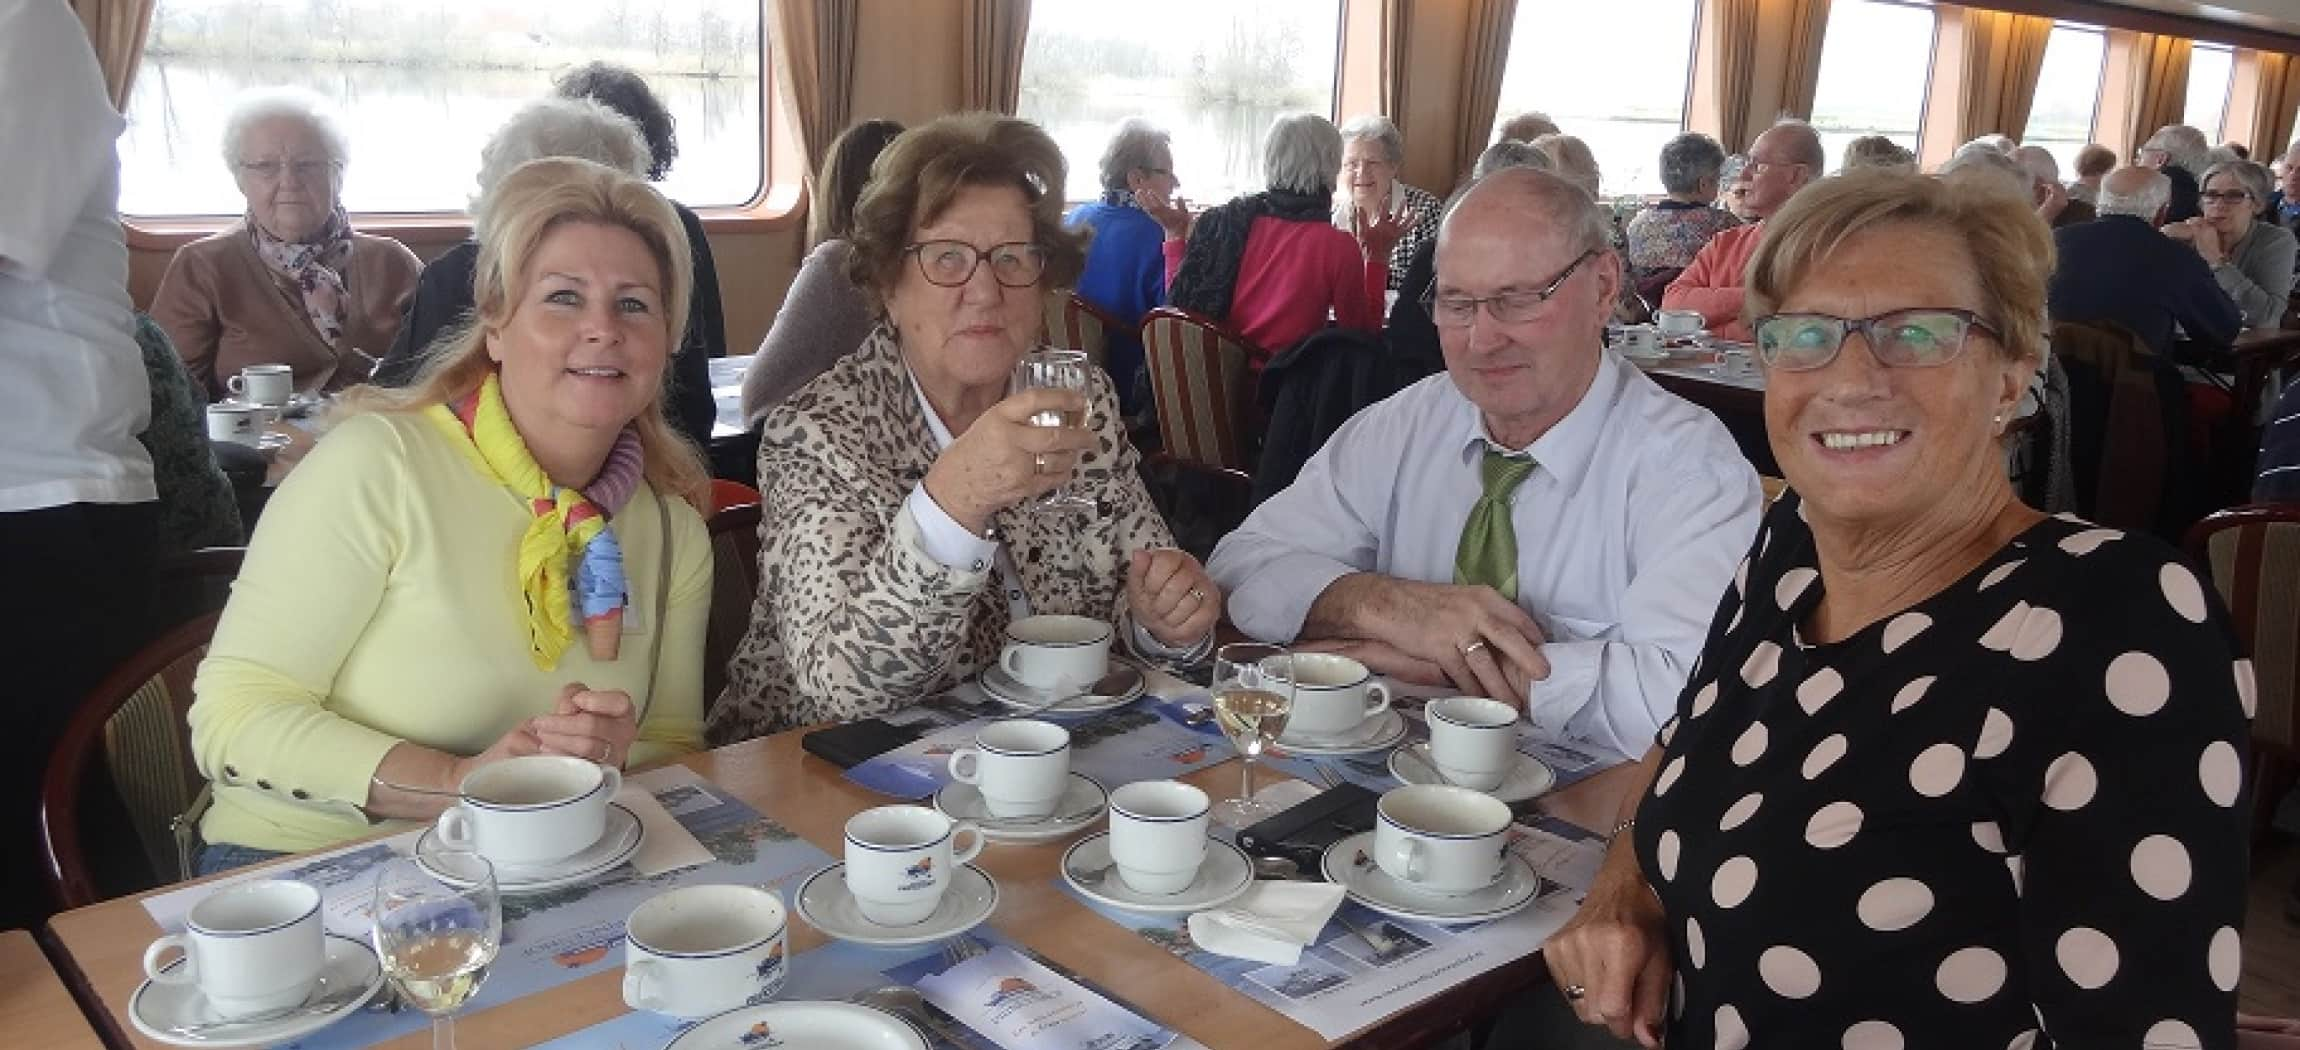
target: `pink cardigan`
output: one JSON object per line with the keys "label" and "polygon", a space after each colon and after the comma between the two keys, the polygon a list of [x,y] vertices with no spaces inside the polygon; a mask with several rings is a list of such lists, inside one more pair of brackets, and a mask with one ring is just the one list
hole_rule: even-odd
{"label": "pink cardigan", "polygon": [[[1329,311],[1338,327],[1377,332],[1382,328],[1382,308],[1388,281],[1388,253],[1367,259],[1352,236],[1324,221],[1296,222],[1265,216],[1254,219],[1247,237],[1228,316],[1220,320],[1251,343],[1253,372],[1259,373],[1269,359],[1325,326]],[[1184,256],[1187,242],[1169,238],[1163,244],[1167,285],[1171,288]]]}
{"label": "pink cardigan", "polygon": [[1748,342],[1752,337],[1743,315],[1747,266],[1761,239],[1763,226],[1761,222],[1725,230],[1712,237],[1690,264],[1664,291],[1661,308],[1700,311],[1711,333],[1725,339]]}

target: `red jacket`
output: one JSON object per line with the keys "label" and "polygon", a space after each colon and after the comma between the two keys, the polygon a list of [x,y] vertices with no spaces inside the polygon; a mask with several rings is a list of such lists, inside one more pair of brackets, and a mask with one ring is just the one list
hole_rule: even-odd
{"label": "red jacket", "polygon": [[1690,264],[1665,290],[1660,308],[1700,311],[1710,332],[1720,338],[1745,342],[1753,337],[1742,316],[1744,304],[1747,266],[1761,239],[1763,222],[1723,230],[1709,240]]}
{"label": "red jacket", "polygon": [[[1249,341],[1256,355],[1250,365],[1257,374],[1269,359],[1325,327],[1330,309],[1334,325],[1345,328],[1379,333],[1388,278],[1388,252],[1366,259],[1352,236],[1324,221],[1291,221],[1264,215],[1254,220],[1248,233],[1227,318],[1219,319]],[[1163,244],[1167,284],[1170,289],[1185,254],[1186,242],[1169,238]]]}

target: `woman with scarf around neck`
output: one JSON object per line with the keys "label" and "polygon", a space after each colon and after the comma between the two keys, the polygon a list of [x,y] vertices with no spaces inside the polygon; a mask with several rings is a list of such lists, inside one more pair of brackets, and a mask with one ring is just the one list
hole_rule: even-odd
{"label": "woman with scarf around neck", "polygon": [[1181,183],[1174,171],[1170,134],[1141,117],[1129,117],[1118,124],[1099,162],[1102,197],[1074,208],[1064,219],[1065,227],[1091,232],[1084,269],[1077,280],[1076,295],[1113,316],[1124,328],[1106,333],[1110,343],[1106,367],[1116,384],[1122,413],[1133,419],[1147,407],[1148,385],[1139,330],[1143,316],[1165,301],[1166,275],[1161,245],[1165,235],[1158,222],[1142,207],[1141,200],[1153,200],[1170,209],[1188,207],[1175,196]]}
{"label": "woman with scarf around neck", "polygon": [[482,224],[473,323],[435,354],[413,387],[352,394],[343,417],[270,501],[196,682],[190,718],[194,756],[216,795],[201,825],[203,874],[365,835],[379,822],[433,818],[449,800],[394,787],[451,792],[481,764],[520,755],[561,753],[618,767],[651,763],[700,746],[702,658],[713,563],[701,514],[709,483],[696,453],[664,420],[661,377],[691,299],[691,256],[676,212],[646,183],[592,162],[556,157],[527,163],[500,182]]}
{"label": "woman with scarf around neck", "polygon": [[223,154],[248,205],[245,216],[224,230],[183,247],[174,256],[149,310],[165,330],[199,386],[212,401],[230,396],[226,381],[248,365],[285,364],[292,368],[298,392],[330,391],[364,382],[393,341],[422,268],[418,258],[398,241],[352,230],[339,196],[348,155],[345,137],[315,95],[291,88],[245,95],[226,120]]}

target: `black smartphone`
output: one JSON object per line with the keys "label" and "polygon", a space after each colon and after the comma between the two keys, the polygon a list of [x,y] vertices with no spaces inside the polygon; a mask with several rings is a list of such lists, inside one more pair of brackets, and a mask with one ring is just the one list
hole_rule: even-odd
{"label": "black smartphone", "polygon": [[1351,834],[1373,830],[1380,795],[1356,783],[1344,782],[1238,832],[1238,846],[1251,856],[1281,857],[1293,861],[1304,874],[1317,875],[1325,849]]}
{"label": "black smartphone", "polygon": [[810,732],[802,736],[802,746],[807,752],[845,769],[916,740],[923,734],[917,726],[894,724],[878,718],[866,718]]}

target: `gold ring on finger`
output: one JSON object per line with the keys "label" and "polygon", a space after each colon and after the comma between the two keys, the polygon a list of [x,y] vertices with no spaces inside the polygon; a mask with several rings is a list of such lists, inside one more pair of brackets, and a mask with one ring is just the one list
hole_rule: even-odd
{"label": "gold ring on finger", "polygon": [[1187,594],[1192,599],[1194,603],[1201,603],[1206,599],[1202,589],[1193,587]]}
{"label": "gold ring on finger", "polygon": [[1486,641],[1482,638],[1460,646],[1459,650],[1465,658],[1487,647]]}

